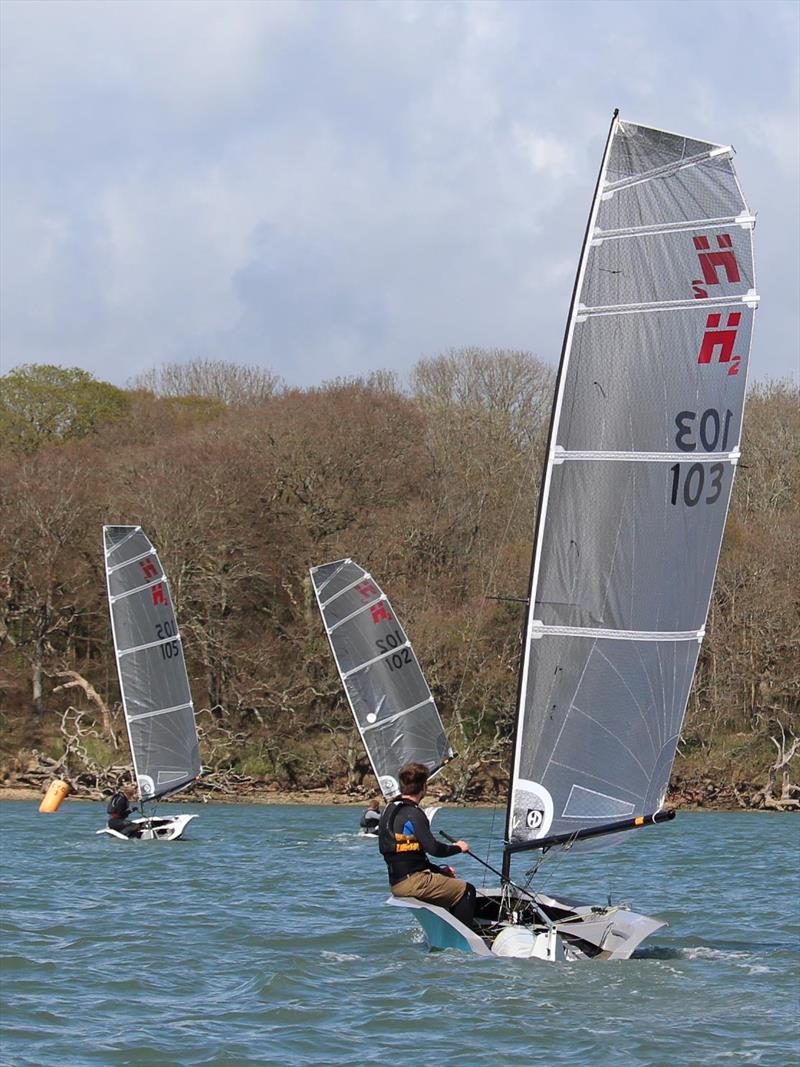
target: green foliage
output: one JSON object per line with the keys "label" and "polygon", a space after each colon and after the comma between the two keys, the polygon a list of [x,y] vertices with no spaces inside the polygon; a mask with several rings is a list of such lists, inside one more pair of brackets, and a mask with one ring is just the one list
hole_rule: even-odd
{"label": "green foliage", "polygon": [[243,756],[239,762],[241,773],[257,780],[265,780],[274,775],[274,768],[270,760],[259,754],[248,755]]}
{"label": "green foliage", "polygon": [[18,452],[34,452],[44,443],[59,442],[86,437],[103,425],[123,418],[129,410],[129,399],[125,392],[108,383],[95,380],[91,374],[78,368],[63,368],[51,365],[23,365],[0,377],[0,446]]}
{"label": "green foliage", "polygon": [[110,744],[99,738],[89,736],[83,739],[83,745],[91,762],[96,764],[101,767],[106,768],[113,766],[119,761],[119,755]]}

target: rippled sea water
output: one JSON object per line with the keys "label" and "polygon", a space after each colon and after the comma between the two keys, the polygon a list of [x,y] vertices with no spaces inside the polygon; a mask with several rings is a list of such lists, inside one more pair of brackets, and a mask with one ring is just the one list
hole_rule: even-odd
{"label": "rippled sea water", "polygon": [[[670,921],[631,962],[554,964],[536,961],[486,960],[452,951],[428,953],[412,918],[382,904],[387,895],[385,869],[374,840],[355,835],[359,811],[351,807],[168,805],[161,811],[197,811],[184,841],[123,843],[94,833],[104,822],[101,806],[69,800],[56,815],[40,815],[31,801],[0,803],[2,842],[2,1067],[163,1067],[311,1064],[464,1065],[526,1064],[637,1067],[752,1064],[787,1067],[798,1062],[798,927],[800,818],[767,814],[682,814],[670,825],[635,832],[616,849],[549,860],[535,880],[540,887],[603,902],[608,895]],[[446,808],[433,824],[469,840],[475,850],[497,863],[502,812]],[[466,856],[458,871],[481,885],[483,870]]]}

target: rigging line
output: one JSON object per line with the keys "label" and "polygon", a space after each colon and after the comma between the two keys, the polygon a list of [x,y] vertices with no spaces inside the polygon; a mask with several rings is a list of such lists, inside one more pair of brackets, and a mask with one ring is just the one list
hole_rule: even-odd
{"label": "rigging line", "polygon": [[[471,850],[467,850],[465,854],[474,859],[500,878],[501,884],[513,889],[528,897],[545,925],[550,929],[555,925],[540,906],[535,894],[518,885],[509,878],[505,878],[499,870],[483,860]],[[437,834],[452,843],[457,840],[443,830],[439,829]]]}
{"label": "rigging line", "polygon": [[[499,805],[496,799],[492,807],[492,816],[485,854],[485,860],[488,864],[488,858],[491,851],[491,844],[494,839],[496,817]],[[489,868],[484,868],[482,887],[486,886],[487,877],[486,870]]]}

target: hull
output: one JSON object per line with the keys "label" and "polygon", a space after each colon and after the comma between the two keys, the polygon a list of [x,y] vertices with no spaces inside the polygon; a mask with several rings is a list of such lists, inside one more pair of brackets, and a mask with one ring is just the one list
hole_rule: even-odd
{"label": "hull", "polygon": [[475,930],[468,928],[445,909],[411,898],[390,897],[387,904],[410,909],[422,928],[430,949],[454,948],[481,956],[542,959],[552,962],[592,959],[613,960],[628,959],[648,936],[667,925],[664,921],[636,913],[620,906],[597,907],[564,898],[559,899],[542,894],[536,896],[536,902],[549,922],[525,915],[526,901],[521,901],[517,921],[499,918],[501,897],[500,890],[478,891]]}
{"label": "hull", "polygon": [[[194,814],[179,815],[157,819],[158,825],[145,829],[139,838],[130,838],[114,830],[107,827],[96,832],[98,836],[104,834],[122,841],[141,840],[162,840],[169,841],[176,840],[182,836],[186,827],[191,820],[198,817]],[[148,818],[130,820],[135,823],[148,824],[152,821]]]}

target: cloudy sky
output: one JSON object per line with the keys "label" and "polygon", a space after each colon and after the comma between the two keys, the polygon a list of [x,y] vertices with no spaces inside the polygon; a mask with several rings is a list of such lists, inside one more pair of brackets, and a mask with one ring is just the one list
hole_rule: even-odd
{"label": "cloudy sky", "polygon": [[735,146],[737,167],[749,204],[757,213],[757,277],[761,300],[752,365],[756,377],[798,376],[798,4],[791,0],[584,2],[580,0],[405,0],[148,0],[2,0],[2,17],[2,371],[24,361],[77,365],[118,384],[161,362],[207,357],[262,364],[300,386],[385,367],[404,372],[421,356],[468,344],[518,348],[557,361],[582,233],[611,114],[618,105],[622,117]]}

